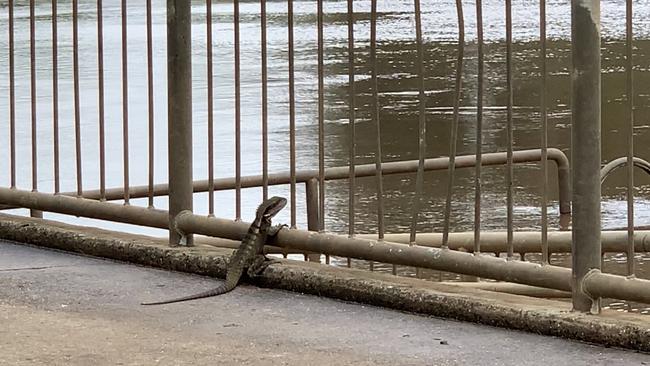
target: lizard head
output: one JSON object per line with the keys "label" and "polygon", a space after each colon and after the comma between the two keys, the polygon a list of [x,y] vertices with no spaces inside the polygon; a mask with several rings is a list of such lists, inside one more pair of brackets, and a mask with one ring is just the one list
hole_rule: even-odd
{"label": "lizard head", "polygon": [[270,198],[264,202],[260,205],[257,211],[257,217],[262,218],[269,220],[273,217],[286,206],[287,200],[282,197],[275,196]]}

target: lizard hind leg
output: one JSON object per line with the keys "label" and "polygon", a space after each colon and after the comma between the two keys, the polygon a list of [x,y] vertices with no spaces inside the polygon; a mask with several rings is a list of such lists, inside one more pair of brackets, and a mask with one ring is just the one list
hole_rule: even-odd
{"label": "lizard hind leg", "polygon": [[253,278],[258,276],[271,264],[277,262],[276,260],[270,259],[263,255],[257,255],[247,270],[247,274],[249,278]]}

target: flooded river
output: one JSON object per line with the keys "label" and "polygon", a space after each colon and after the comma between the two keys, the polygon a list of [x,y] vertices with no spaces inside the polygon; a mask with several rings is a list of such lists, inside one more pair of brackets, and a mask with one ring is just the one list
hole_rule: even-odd
{"label": "flooded river", "polygon": [[[418,74],[412,2],[406,1],[379,1],[378,45],[380,118],[384,161],[416,159],[418,136]],[[448,156],[452,114],[455,61],[458,48],[455,1],[447,0],[422,2],[425,63],[427,157]],[[516,150],[540,147],[540,75],[538,2],[526,0],[513,4],[514,40],[514,146]],[[348,165],[348,85],[346,1],[325,2],[325,166]],[[316,1],[296,1],[294,5],[297,150],[299,170],[318,167],[317,60]],[[625,135],[624,4],[610,0],[602,2],[603,163],[626,154]],[[261,79],[259,2],[241,2],[242,172],[246,175],[261,173]],[[217,177],[234,176],[234,71],[232,3],[219,2],[214,5],[215,139]],[[548,102],[549,146],[562,149],[570,158],[570,10],[567,1],[549,0],[548,5]],[[268,10],[270,172],[289,170],[289,112],[286,2],[268,1]],[[129,114],[131,185],[147,184],[146,34],[144,2],[129,2],[128,24]],[[505,12],[502,1],[488,0],[484,2],[486,47],[483,152],[506,150]],[[96,30],[96,1],[79,0],[80,67],[80,112],[82,125],[84,188],[97,188],[99,174]],[[119,0],[106,0],[103,7],[106,91],[107,187],[122,185],[120,26]],[[53,191],[52,154],[52,88],[51,1],[36,1],[36,43],[39,190]],[[72,22],[70,1],[58,1],[61,161],[61,191],[75,190],[72,67]],[[375,122],[370,119],[369,1],[355,1],[355,64],[357,163],[374,163]],[[26,1],[16,1],[16,104],[18,176],[19,188],[31,189],[30,147],[29,12]],[[646,149],[650,141],[650,0],[639,0],[635,2],[635,155],[649,159]],[[193,7],[194,179],[207,179],[206,40],[204,3],[195,1]],[[153,2],[156,163],[156,182],[167,181],[165,1]],[[458,154],[474,154],[475,144],[477,69],[474,2],[464,2],[467,26]],[[540,229],[540,164],[525,164],[514,167],[515,230]],[[0,142],[0,186],[9,186],[8,69],[8,18],[6,5],[0,5]],[[416,175],[384,177],[387,233],[408,231]],[[487,166],[483,171],[483,229],[504,231],[506,223],[505,168]],[[421,232],[441,231],[447,178],[445,171],[425,174],[424,203],[417,230]],[[459,169],[456,179],[452,220],[453,231],[470,231],[473,225],[474,169]],[[625,226],[625,173],[617,172],[603,186],[603,228]],[[347,182],[340,180],[326,184],[326,230],[347,233]],[[356,232],[376,232],[376,191],[374,178],[357,179]],[[636,224],[650,225],[650,177],[636,173]],[[551,164],[549,219],[552,231],[559,229],[556,170]],[[234,217],[234,193],[217,193],[217,216]],[[243,219],[250,219],[262,193],[259,189],[244,191]],[[299,186],[298,227],[305,227],[304,194]],[[196,212],[207,213],[206,195],[198,194],[195,201]],[[623,254],[607,258],[617,272]],[[272,187],[271,193],[288,195],[288,187]],[[649,277],[647,265],[640,265],[639,276]],[[166,208],[166,198],[159,198],[155,205]],[[636,259],[641,263],[648,259],[644,254]],[[287,210],[279,220],[288,222]]]}

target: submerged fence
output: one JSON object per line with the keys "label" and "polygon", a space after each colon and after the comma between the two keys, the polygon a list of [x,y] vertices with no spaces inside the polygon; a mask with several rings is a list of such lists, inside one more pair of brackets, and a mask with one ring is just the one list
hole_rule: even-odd
{"label": "submerged fence", "polygon": [[[27,3],[10,0],[0,13],[6,20],[6,41],[8,100],[6,107],[7,146],[0,163],[10,173],[0,192],[2,208],[29,208],[35,217],[46,211],[170,230],[170,245],[193,245],[193,233],[240,240],[248,225],[241,220],[251,213],[242,204],[266,199],[275,186],[287,186],[290,229],[281,231],[275,244],[291,250],[369,260],[371,270],[375,262],[426,268],[572,292],[575,310],[598,312],[601,296],[650,303],[650,281],[635,278],[634,251],[646,251],[642,234],[634,231],[634,166],[648,166],[634,154],[632,1],[627,2],[625,54],[626,95],[627,232],[621,249],[621,233],[605,233],[601,247],[601,77],[599,1],[571,2],[571,81],[571,164],[563,151],[549,146],[549,83],[548,58],[546,2],[539,0],[539,36],[535,42],[538,103],[534,122],[539,133],[533,149],[514,150],[517,115],[512,3],[489,3],[490,15],[498,8],[504,19],[504,91],[487,84],[485,47],[496,47],[484,40],[483,1],[466,4],[459,0],[443,4],[455,14],[452,48],[437,62],[425,29],[434,13],[421,7],[443,6],[434,2],[309,2],[211,3],[193,8],[188,1],[107,4],[77,0]],[[538,163],[536,198],[539,209],[539,233],[515,232],[516,164]],[[496,132],[485,120],[490,107],[484,106],[488,89],[501,99],[505,120],[503,152],[487,151],[485,137]],[[549,184],[548,160],[557,165],[557,214],[572,217],[573,239],[548,231],[553,189]],[[505,233],[485,233],[485,221],[495,214],[494,201],[486,199],[486,187],[497,185],[505,190]],[[624,251],[627,255],[627,277],[601,273],[603,251]],[[470,204],[472,233],[454,233],[455,204],[465,198]],[[397,195],[399,214],[408,216],[400,226],[402,234],[388,233],[391,216],[386,202]],[[402,19],[395,31],[404,32],[410,40],[395,41],[390,31],[384,44],[377,26],[393,18]],[[214,217],[228,214],[215,195],[222,191],[233,191],[234,220]],[[432,228],[440,234],[421,233],[439,197],[442,218]],[[572,252],[572,270],[550,264],[551,253]],[[401,154],[395,154],[395,134],[413,137]],[[326,216],[345,215],[345,224],[332,230],[326,226]],[[486,178],[486,166],[501,165],[502,179]],[[247,200],[241,192],[250,187],[261,187],[261,197]],[[468,5],[473,9],[471,39],[466,40]],[[541,252],[540,263],[522,261],[531,251]],[[307,231],[298,229],[303,196]],[[400,175],[398,188],[385,188],[392,175]],[[431,146],[437,135],[445,135],[445,146]],[[358,233],[359,220],[376,229]],[[29,120],[16,115],[29,104]],[[337,209],[328,211],[328,196],[335,198]],[[437,82],[438,68],[451,77]],[[325,232],[344,228],[348,237]],[[471,168],[473,176],[459,176],[463,168]],[[232,35],[232,44],[225,41],[216,35]],[[393,46],[397,57],[384,61]],[[361,202],[373,200],[372,212]],[[400,10],[381,13],[382,6]],[[337,186],[337,180],[347,180],[347,187]],[[85,103],[91,104],[90,113],[83,113]],[[357,178],[374,177],[374,184]],[[205,148],[197,158],[197,144]],[[43,109],[52,111],[39,120]],[[105,202],[119,199],[123,205]],[[135,69],[133,58],[142,60]],[[167,195],[170,201],[154,200]],[[30,170],[21,166],[28,159]]]}

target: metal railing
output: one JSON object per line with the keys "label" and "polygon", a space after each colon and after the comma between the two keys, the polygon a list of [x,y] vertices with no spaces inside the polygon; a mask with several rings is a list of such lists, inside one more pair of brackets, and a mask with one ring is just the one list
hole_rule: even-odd
{"label": "metal railing", "polygon": [[[572,166],[562,151],[548,146],[546,2],[540,0],[539,73],[540,149],[515,150],[516,117],[512,3],[505,1],[505,152],[484,153],[486,70],[482,1],[475,1],[474,40],[466,40],[465,11],[462,1],[455,1],[457,24],[453,86],[449,92],[453,106],[444,105],[451,113],[447,157],[430,158],[431,121],[427,120],[437,96],[429,88],[423,4],[414,0],[412,10],[413,69],[409,75],[415,87],[404,90],[415,94],[417,125],[413,149],[404,154],[418,159],[385,161],[387,147],[385,131],[388,124],[379,82],[382,77],[377,1],[315,2],[316,22],[311,46],[316,49],[315,62],[307,65],[296,54],[296,36],[304,37],[305,29],[296,32],[296,6],[301,16],[314,14],[302,4],[261,2],[253,13],[259,21],[259,79],[254,83],[261,91],[260,102],[250,103],[250,66],[242,73],[242,23],[240,1],[194,8],[185,0],[168,0],[165,14],[148,0],[140,9],[121,0],[119,8],[76,0],[68,4],[53,0],[50,6],[30,0],[28,10],[9,0],[6,9],[9,100],[8,105],[8,158],[9,184],[0,190],[0,208],[30,208],[33,215],[51,212],[133,224],[169,230],[170,245],[193,245],[193,233],[240,240],[248,227],[242,220],[242,189],[261,186],[264,200],[271,185],[288,185],[290,230],[282,230],[273,244],[293,250],[367,260],[385,263],[452,272],[572,292],[574,310],[597,313],[601,296],[650,303],[650,281],[634,278],[634,251],[646,251],[645,233],[634,233],[632,167],[643,163],[633,158],[632,3],[627,0],[626,59],[628,130],[627,180],[628,226],[625,249],[620,247],[621,233],[600,233],[601,134],[599,1],[572,1]],[[232,151],[222,148],[217,153],[232,152],[233,175],[219,178],[214,173],[219,160],[214,148],[222,126],[215,103],[225,103],[215,70],[214,24],[232,26],[232,127]],[[539,162],[540,233],[516,232],[514,164]],[[506,233],[486,233],[482,224],[486,216],[484,166],[504,165]],[[335,125],[327,115],[332,92],[326,89],[328,73],[346,77],[337,88],[343,91],[345,115],[334,119],[346,129],[340,136],[348,165],[327,164],[327,128]],[[402,192],[401,208],[408,217],[408,233],[392,234],[386,232],[387,175],[415,174],[413,192]],[[445,171],[444,215],[439,234],[417,232],[426,208],[426,171]],[[167,183],[155,185],[157,120],[161,120],[157,97],[156,61],[165,61],[167,84],[164,89],[167,111]],[[473,167],[473,233],[456,233],[452,223],[452,208],[458,188],[457,168]],[[347,180],[347,237],[326,233],[326,181]],[[16,76],[18,50],[16,24],[29,21],[29,129],[16,114],[23,102],[15,95],[22,83]],[[573,245],[569,246],[568,233],[548,233],[549,186],[547,161],[554,160],[558,169],[558,212],[572,215]],[[43,121],[38,119],[40,92],[51,100],[51,151],[53,192],[43,193],[40,145],[45,139]],[[305,169],[297,136],[305,130],[298,107],[310,103],[314,109],[318,167]],[[278,133],[272,135],[270,121],[277,117],[269,109],[277,104],[286,105],[286,125],[282,125],[287,147],[282,153],[290,168],[272,174],[269,144]],[[361,197],[376,200],[376,235],[359,234],[359,190],[363,183],[356,177],[375,177],[374,192]],[[37,29],[36,12],[51,16],[50,80],[39,79]],[[335,47],[343,49],[334,61],[343,71],[336,71],[325,61],[328,40],[325,33],[329,15],[336,15],[343,33]],[[251,111],[256,114],[253,140],[260,142],[261,174],[244,174],[251,118],[245,115]],[[601,273],[602,251],[626,251],[628,277]],[[471,140],[474,155],[459,155],[460,128],[466,125],[462,109],[475,109]],[[134,102],[146,104],[146,144],[133,144]],[[215,191],[234,190],[234,220],[218,218]],[[25,189],[20,171],[22,131],[29,130],[31,187]],[[107,74],[119,75],[119,120],[107,111]],[[468,80],[466,51],[476,52],[476,96],[470,106],[462,84]],[[146,66],[133,71],[133,26],[144,29],[140,50],[145,50]],[[206,83],[201,86],[192,74],[193,49],[204,47]],[[192,13],[205,11],[205,43],[198,43],[192,32]],[[298,229],[298,184],[305,184],[307,231]],[[310,90],[317,98],[304,98],[296,75],[309,72],[316,75]],[[567,252],[572,248],[572,270],[550,264],[550,253]],[[96,117],[85,120],[82,105],[87,90],[97,97]],[[106,188],[117,170],[106,167],[119,150],[122,187]],[[84,183],[90,149],[97,152],[97,162],[92,164],[98,190]],[[120,32],[118,48],[107,48],[106,19]],[[204,126],[206,155],[196,159],[196,126]],[[96,40],[92,42],[80,28],[81,13],[92,19]],[[91,73],[96,79],[96,89],[83,84],[88,56],[96,56]],[[207,192],[207,216],[193,213],[197,193]],[[524,255],[533,251],[541,252],[541,264],[514,260],[515,252]],[[207,94],[204,113],[192,113],[199,89]],[[67,165],[73,165],[75,191],[64,191]],[[146,85],[134,94],[132,74],[144,71]],[[132,169],[146,166],[146,185],[136,185]],[[71,13],[70,35],[60,30],[61,11]],[[364,164],[359,145],[370,140],[372,162]],[[166,57],[158,54],[156,38],[165,29]],[[369,20],[361,21],[355,18],[359,6],[369,7]],[[154,207],[156,196],[169,196],[167,210]],[[207,180],[195,179],[198,163],[207,165]],[[70,74],[64,77],[59,59],[69,59]],[[369,37],[359,41],[358,33],[369,22]],[[286,24],[268,18],[270,5]],[[96,140],[83,135],[91,124],[96,131]],[[62,82],[71,84],[71,94],[61,95]],[[361,129],[366,120],[372,125],[371,134],[364,135]],[[72,149],[64,143],[64,123],[74,132],[65,136]],[[269,67],[279,59],[284,63],[269,74]],[[141,153],[147,157],[137,164],[130,160]],[[138,198],[147,198],[146,208],[137,206]],[[119,137],[106,131],[120,125]],[[48,95],[42,85],[51,82],[52,90]],[[275,79],[287,74],[280,88]],[[286,99],[274,99],[281,90]],[[64,118],[61,107],[71,108]],[[248,27],[244,35],[257,34]],[[245,3],[250,16],[252,4]],[[118,199],[125,204],[105,202]],[[143,24],[131,22],[137,16]],[[281,52],[274,59],[269,52]],[[64,149],[70,158],[61,157]]]}

